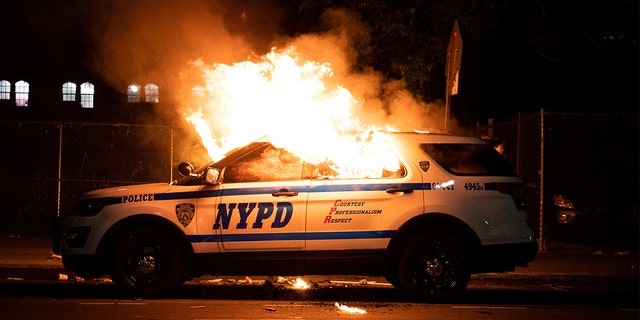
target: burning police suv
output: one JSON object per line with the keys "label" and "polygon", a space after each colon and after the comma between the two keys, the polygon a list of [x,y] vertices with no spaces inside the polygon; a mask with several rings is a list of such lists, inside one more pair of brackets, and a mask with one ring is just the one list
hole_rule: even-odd
{"label": "burning police suv", "polygon": [[393,148],[388,155],[397,163],[355,178],[340,172],[328,162],[311,164],[264,139],[227,153],[224,158],[196,170],[188,163],[180,164],[179,170],[183,177],[173,182],[119,187],[92,191],[85,194],[62,224],[60,237],[63,265],[84,278],[107,274],[130,295],[161,298],[191,278],[203,275],[261,275],[265,276],[344,275],[382,276],[413,299],[424,301],[440,301],[454,297],[464,289],[473,273],[511,271],[517,266],[526,266],[537,254],[537,243],[527,221],[523,183],[501,154],[480,138],[411,132],[384,134]]}

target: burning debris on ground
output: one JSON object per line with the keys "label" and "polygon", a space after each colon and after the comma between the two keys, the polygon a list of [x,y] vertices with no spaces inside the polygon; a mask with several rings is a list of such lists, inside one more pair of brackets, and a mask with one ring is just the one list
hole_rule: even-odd
{"label": "burning debris on ground", "polygon": [[300,277],[292,277],[274,276],[253,278],[247,276],[243,278],[233,277],[219,277],[205,276],[189,281],[196,284],[215,285],[229,285],[266,286],[281,289],[312,289],[338,287],[393,287],[388,283],[383,281],[369,280],[365,278],[353,279],[332,279],[316,276],[312,279]]}

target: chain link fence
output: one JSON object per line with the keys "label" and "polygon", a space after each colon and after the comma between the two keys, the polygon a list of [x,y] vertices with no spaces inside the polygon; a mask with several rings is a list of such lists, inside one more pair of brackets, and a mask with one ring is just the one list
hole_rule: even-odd
{"label": "chain link fence", "polygon": [[639,115],[562,113],[547,112],[543,110],[539,113],[531,114],[493,124],[491,135],[504,141],[504,154],[515,167],[527,185],[527,196],[530,225],[537,233],[543,249],[548,241],[557,242],[609,246],[628,249],[637,249],[640,242],[639,233],[638,205],[640,178],[639,170],[640,166],[639,154],[640,142]]}
{"label": "chain link fence", "polygon": [[[547,241],[631,247],[638,248],[639,151],[640,144],[639,117],[635,115],[603,115],[541,112],[498,122],[489,127],[489,135],[503,140],[504,153],[526,183],[529,223],[537,234],[543,249]],[[82,193],[94,189],[132,184],[170,181],[177,177],[176,164],[185,161],[201,161],[195,166],[204,164],[206,152],[198,141],[182,128],[172,126],[150,125],[10,122],[0,124],[0,135],[5,152],[0,159],[0,235],[50,236],[53,218],[68,211]],[[554,195],[570,200],[575,208],[567,211],[554,205]]]}
{"label": "chain link fence", "polygon": [[14,122],[0,124],[0,135],[5,152],[0,161],[0,196],[2,208],[0,215],[0,235],[51,236],[52,219],[68,211],[82,193],[95,189],[133,184],[171,181],[176,175],[177,162],[188,161],[179,155],[188,157],[184,150],[202,152],[197,142],[188,143],[192,140],[186,132],[177,127],[155,125],[97,124]]}

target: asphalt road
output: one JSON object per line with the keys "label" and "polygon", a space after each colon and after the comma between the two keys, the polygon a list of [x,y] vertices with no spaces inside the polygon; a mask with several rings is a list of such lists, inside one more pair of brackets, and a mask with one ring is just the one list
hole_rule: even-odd
{"label": "asphalt road", "polygon": [[260,281],[246,282],[212,279],[201,279],[186,284],[172,296],[165,299],[147,300],[123,297],[114,285],[105,280],[78,281],[42,280],[0,280],[0,307],[3,319],[62,319],[66,320],[103,319],[115,320],[122,319],[334,319],[338,318],[389,319],[556,319],[571,320],[608,319],[640,319],[637,290],[621,290],[617,287],[600,285],[541,283],[511,279],[474,280],[464,295],[455,301],[437,304],[411,302],[404,298],[399,291],[383,284],[319,283],[307,289],[296,289],[285,283],[266,284]]}
{"label": "asphalt road", "polygon": [[[539,253],[535,260],[527,267],[519,268],[512,272],[473,275],[468,291],[475,289],[512,288],[535,290],[542,288],[562,291],[566,288],[578,288],[583,292],[589,292],[599,295],[609,295],[615,297],[620,292],[633,299],[638,295],[640,284],[638,253],[597,248],[570,246],[548,246],[548,251]],[[108,277],[92,279],[81,279],[64,269],[60,257],[52,253],[50,239],[38,238],[0,237],[0,279],[3,283],[0,290],[6,289],[8,285],[14,285],[24,282],[52,281],[70,285],[98,285],[111,282]],[[236,291],[242,292],[237,298],[241,299],[248,293],[256,292],[256,299],[268,299],[275,292],[289,292],[285,290],[270,290],[268,285],[272,283],[274,288],[288,288],[296,278],[286,278],[287,282],[279,283],[277,278],[254,278],[243,276],[204,276],[188,282],[182,289],[189,293],[190,288],[208,287],[207,294],[214,299],[233,297]],[[396,291],[382,278],[368,278],[344,275],[346,276],[308,276],[303,278],[313,285],[314,299],[321,299],[325,293],[330,296],[337,294],[337,288],[357,289],[355,296],[368,301],[403,301]],[[300,293],[296,292],[295,296],[287,298],[292,299]],[[355,291],[348,291],[350,295]]]}
{"label": "asphalt road", "polygon": [[[62,267],[60,257],[52,254],[49,239],[11,238],[0,238],[0,307],[3,319],[47,319],[84,320],[89,316],[93,319],[319,319],[366,317],[370,319],[578,319],[640,319],[638,253],[579,247],[557,247],[542,253],[526,268],[518,268],[513,272],[474,275],[465,294],[455,301],[439,304],[417,303],[410,301],[382,279],[353,276],[310,276],[302,278],[311,286],[306,289],[295,289],[296,277],[253,278],[245,276],[204,276],[188,282],[167,299],[145,300],[124,296],[107,277],[81,279]],[[336,303],[340,305],[367,313],[354,313],[337,308]]]}

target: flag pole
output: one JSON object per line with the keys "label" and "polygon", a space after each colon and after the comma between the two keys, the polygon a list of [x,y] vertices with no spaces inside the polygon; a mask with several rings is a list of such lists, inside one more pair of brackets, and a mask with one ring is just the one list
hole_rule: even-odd
{"label": "flag pole", "polygon": [[445,105],[444,124],[444,133],[447,133],[448,131],[448,123],[450,108],[450,96],[449,92],[450,92],[448,84],[448,80],[447,82],[446,97],[445,101]]}
{"label": "flag pole", "polygon": [[445,106],[444,125],[444,129],[445,133],[448,132],[448,123],[450,115],[450,97],[458,93],[459,75],[461,63],[462,41],[457,20],[455,20],[448,44],[446,58],[446,66],[445,70],[446,78]]}

